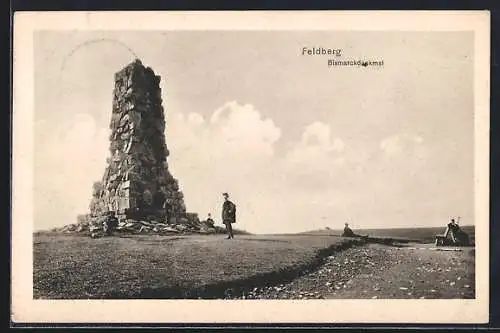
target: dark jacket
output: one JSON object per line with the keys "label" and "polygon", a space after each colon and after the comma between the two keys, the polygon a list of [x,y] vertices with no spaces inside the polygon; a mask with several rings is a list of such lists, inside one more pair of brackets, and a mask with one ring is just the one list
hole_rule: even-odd
{"label": "dark jacket", "polygon": [[344,237],[354,237],[356,236],[354,232],[349,227],[345,227],[344,230],[343,234],[341,235]]}
{"label": "dark jacket", "polygon": [[119,224],[118,219],[114,216],[108,216],[106,219],[105,223],[107,224],[108,228],[115,229],[118,225]]}
{"label": "dark jacket", "polygon": [[236,221],[236,205],[232,202],[228,200],[223,203],[222,214],[222,220],[224,224],[231,223],[235,223]]}

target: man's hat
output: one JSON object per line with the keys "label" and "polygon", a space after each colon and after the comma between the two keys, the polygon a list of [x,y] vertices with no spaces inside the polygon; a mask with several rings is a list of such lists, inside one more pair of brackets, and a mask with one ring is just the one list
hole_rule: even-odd
{"label": "man's hat", "polygon": [[223,196],[228,196],[230,195],[226,192],[222,193]]}

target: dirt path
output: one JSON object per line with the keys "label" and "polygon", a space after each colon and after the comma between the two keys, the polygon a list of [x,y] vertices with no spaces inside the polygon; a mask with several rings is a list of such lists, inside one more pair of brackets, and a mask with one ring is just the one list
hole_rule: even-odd
{"label": "dirt path", "polygon": [[337,253],[327,258],[324,264],[318,269],[296,279],[289,283],[271,287],[257,288],[248,294],[241,297],[247,299],[312,299],[316,298],[333,299],[337,298],[358,299],[390,298],[427,299],[438,298],[442,299],[459,298],[466,298],[470,299],[475,297],[475,253],[473,248],[447,249],[450,251],[436,250],[432,245],[412,245],[400,247],[372,244],[359,247],[351,248]]}

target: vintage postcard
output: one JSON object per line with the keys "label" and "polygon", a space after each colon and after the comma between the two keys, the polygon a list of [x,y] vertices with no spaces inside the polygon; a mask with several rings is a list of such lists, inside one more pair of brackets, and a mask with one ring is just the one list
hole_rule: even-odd
{"label": "vintage postcard", "polygon": [[22,12],[14,16],[12,263],[12,320],[17,323],[487,323],[489,315],[489,90],[490,19],[487,11],[413,12],[258,11],[252,12]]}

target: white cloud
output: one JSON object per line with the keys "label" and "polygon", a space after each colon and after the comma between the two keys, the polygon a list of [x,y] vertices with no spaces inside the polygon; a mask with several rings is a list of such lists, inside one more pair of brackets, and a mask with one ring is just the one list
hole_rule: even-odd
{"label": "white cloud", "polygon": [[37,135],[38,140],[35,145],[36,150],[35,177],[35,208],[36,224],[37,228],[43,228],[74,223],[78,214],[87,213],[92,191],[92,183],[101,179],[103,174],[107,155],[109,131],[105,128],[98,128],[93,118],[87,114],[77,114],[72,119],[71,126],[51,132],[41,123],[37,128],[37,133],[46,130],[46,135]]}
{"label": "white cloud", "polygon": [[338,138],[333,139],[331,136],[330,126],[326,124],[319,122],[314,122],[306,127],[302,135],[301,145],[304,147],[319,147],[325,152],[329,152],[333,151],[342,152],[345,146],[344,142]]}
{"label": "white cloud", "polygon": [[265,219],[262,215],[266,210],[269,193],[275,191],[282,176],[273,164],[274,158],[274,144],[280,139],[281,131],[271,119],[265,118],[251,105],[241,105],[235,102],[228,102],[214,112],[207,122],[200,114],[192,113],[186,116],[179,113],[172,113],[166,132],[167,140],[171,154],[169,161],[172,174],[178,179],[186,198],[187,209],[198,212],[202,218],[209,212],[215,215],[220,211],[221,193],[227,191],[242,206],[240,219],[244,228],[244,221]]}
{"label": "white cloud", "polygon": [[274,123],[271,119],[263,119],[261,114],[251,104],[241,105],[233,101],[227,103],[223,106],[215,111],[210,120],[210,124],[213,130],[211,138],[217,142],[221,150],[229,151],[233,152],[237,155],[241,155],[250,158],[263,155],[271,157],[274,153],[272,145],[281,137],[281,131]]}
{"label": "white cloud", "polygon": [[423,143],[423,138],[419,136],[413,136],[406,134],[396,134],[398,135],[391,136],[384,139],[380,142],[380,149],[389,155],[395,155],[403,153],[412,153],[415,148]]}
{"label": "white cloud", "polygon": [[287,167],[294,168],[301,173],[308,173],[329,172],[333,166],[343,164],[345,160],[342,154],[345,148],[345,143],[339,138],[333,138],[331,132],[330,125],[319,122],[315,122],[306,126],[302,134],[300,142],[296,143],[287,153],[286,157]]}
{"label": "white cloud", "polygon": [[[272,156],[274,153],[272,145],[281,137],[281,130],[275,125],[271,119],[263,119],[260,113],[251,105],[240,105],[235,102],[229,102],[215,111],[208,122],[198,113],[190,113],[187,117],[179,113],[174,114],[168,125],[167,132],[168,144],[178,151],[178,154],[183,154],[192,148],[197,150],[205,157],[212,158],[220,158],[231,156],[240,160],[245,160],[261,156]],[[208,147],[211,149],[201,149],[193,146],[194,141]]]}

